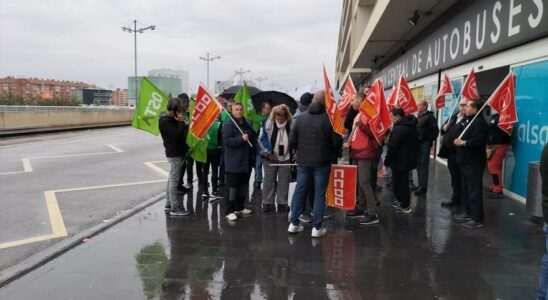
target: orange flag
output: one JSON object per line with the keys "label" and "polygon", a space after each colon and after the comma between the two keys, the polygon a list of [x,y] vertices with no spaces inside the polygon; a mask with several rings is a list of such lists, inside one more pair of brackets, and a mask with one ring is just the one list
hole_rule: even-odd
{"label": "orange flag", "polygon": [[326,110],[332,125],[334,131],[343,136],[345,135],[344,118],[342,117],[342,113],[338,107],[336,103],[334,94],[331,88],[325,67],[323,68],[325,87],[325,104]]}
{"label": "orange flag", "polygon": [[403,109],[406,115],[414,113],[418,111],[418,107],[411,92],[405,79],[401,76],[398,81],[396,88],[396,106]]}
{"label": "orange flag", "polygon": [[344,91],[343,92],[341,99],[338,104],[339,109],[341,112],[343,120],[346,116],[349,110],[352,98],[356,93],[356,90],[352,81],[350,77],[349,77],[346,82]]}
{"label": "orange flag", "polygon": [[[384,89],[381,81],[377,80],[373,85],[365,101],[369,101],[374,104],[376,114],[370,121],[370,127],[373,134],[378,143],[381,145],[385,134],[391,126],[391,122],[388,108],[385,99],[384,93]],[[393,93],[396,91],[394,89]]]}
{"label": "orange flag", "polygon": [[378,112],[375,106],[377,102],[377,98],[384,97],[384,92],[382,84],[380,80],[376,80],[371,87],[367,95],[365,100],[361,103],[359,111],[363,116],[369,120],[372,120],[376,115],[377,117]]}
{"label": "orange flag", "polygon": [[338,208],[344,210],[353,210],[355,206],[356,196],[357,166],[353,165],[339,165],[333,164],[331,167],[330,175],[327,189],[325,195],[327,206]]}
{"label": "orange flag", "polygon": [[221,106],[209,92],[200,84],[198,89],[196,101],[193,112],[191,118],[190,128],[189,130],[192,135],[201,140],[202,140],[205,135],[214,122],[220,114],[222,110]]}
{"label": "orange flag", "polygon": [[445,94],[449,93],[453,93],[452,87],[449,79],[447,73],[445,73],[440,85],[440,88],[435,101],[436,109],[440,109],[444,107],[445,105]]}
{"label": "orange flag", "polygon": [[472,68],[467,77],[462,89],[462,96],[463,96],[471,100],[477,100],[480,98],[479,95],[477,88],[474,69]]}

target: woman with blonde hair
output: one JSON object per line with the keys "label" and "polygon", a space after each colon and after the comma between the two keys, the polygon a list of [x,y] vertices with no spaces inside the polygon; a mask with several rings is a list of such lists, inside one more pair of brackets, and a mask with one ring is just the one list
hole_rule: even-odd
{"label": "woman with blonde hair", "polygon": [[292,149],[289,149],[289,138],[292,122],[292,115],[287,105],[281,104],[273,108],[270,116],[263,125],[259,143],[261,154],[264,158],[263,164],[264,172],[262,202],[262,212],[268,212],[275,209],[274,204],[276,199],[278,212],[289,212],[288,201],[288,194],[290,178],[290,168],[285,166],[272,166],[272,164],[285,164],[290,163],[292,156]]}

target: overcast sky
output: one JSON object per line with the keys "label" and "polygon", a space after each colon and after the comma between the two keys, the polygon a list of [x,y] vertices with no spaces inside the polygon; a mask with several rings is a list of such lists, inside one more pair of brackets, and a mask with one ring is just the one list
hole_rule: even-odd
{"label": "overcast sky", "polygon": [[156,25],[156,30],[138,34],[138,63],[139,75],[145,75],[150,69],[167,68],[188,70],[190,75],[190,87],[194,92],[199,81],[206,82],[206,64],[198,58],[208,52],[223,57],[210,63],[210,85],[213,90],[213,81],[230,79],[240,67],[251,70],[246,78],[268,77],[261,85],[266,91],[273,82],[284,89],[293,90],[297,87],[322,81],[322,61],[333,77],[342,4],[336,0],[284,0],[268,1],[246,0],[141,0],[137,1],[123,0],[118,1],[102,0],[25,0],[21,1],[0,1],[0,76],[35,77],[88,82],[107,88],[127,88],[127,76],[133,75],[134,69],[133,35],[121,30],[121,26],[130,26],[135,18],[141,27]]}

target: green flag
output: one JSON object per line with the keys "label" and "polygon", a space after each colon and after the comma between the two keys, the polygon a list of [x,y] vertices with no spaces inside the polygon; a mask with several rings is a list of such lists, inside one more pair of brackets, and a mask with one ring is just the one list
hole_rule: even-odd
{"label": "green flag", "polygon": [[242,103],[243,107],[244,114],[244,118],[252,124],[252,128],[256,131],[260,129],[261,123],[258,115],[254,108],[252,100],[250,94],[249,90],[245,81],[244,82],[244,87],[241,88],[234,97],[234,101],[237,103]]}
{"label": "green flag", "polygon": [[141,84],[138,104],[134,118],[132,122],[133,127],[149,132],[155,135],[159,135],[159,118],[161,113],[167,109],[167,96],[159,89],[147,78],[143,77],[141,80]]}
{"label": "green flag", "polygon": [[[193,135],[194,134],[187,134],[186,142],[189,147],[190,156],[196,161],[204,163],[207,162],[207,154],[208,138],[207,134],[201,141]],[[192,116],[195,104],[195,100],[191,98],[189,108],[189,116]]]}

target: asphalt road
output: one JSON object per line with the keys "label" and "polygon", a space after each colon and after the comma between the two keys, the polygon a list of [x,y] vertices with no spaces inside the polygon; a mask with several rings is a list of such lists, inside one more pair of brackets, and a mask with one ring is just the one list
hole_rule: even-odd
{"label": "asphalt road", "polygon": [[121,211],[129,209],[164,191],[167,165],[165,159],[161,138],[130,127],[113,128],[40,135],[28,137],[4,139],[0,142],[0,273],[7,268],[16,264],[36,253],[84,230],[107,221]]}

